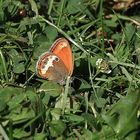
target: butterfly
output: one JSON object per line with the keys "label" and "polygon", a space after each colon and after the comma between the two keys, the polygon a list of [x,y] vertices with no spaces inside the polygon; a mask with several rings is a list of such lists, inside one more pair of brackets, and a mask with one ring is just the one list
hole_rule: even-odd
{"label": "butterfly", "polygon": [[60,84],[60,85],[64,85],[66,81],[67,77],[72,75],[73,69],[72,51],[70,47],[70,45],[68,41],[64,38],[59,38],[53,43],[49,50],[41,55],[38,60],[36,66],[36,72],[38,77],[49,80],[50,81],[56,82]]}

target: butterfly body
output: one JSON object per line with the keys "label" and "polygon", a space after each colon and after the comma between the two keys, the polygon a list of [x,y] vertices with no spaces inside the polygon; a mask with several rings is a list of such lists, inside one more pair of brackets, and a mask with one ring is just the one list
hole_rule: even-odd
{"label": "butterfly body", "polygon": [[37,71],[37,75],[42,78],[59,83],[60,85],[64,85],[65,83],[66,78],[69,76],[71,76],[73,69],[72,54],[70,46],[67,40],[63,38],[60,38],[56,40],[51,47],[50,50],[42,54],[39,58],[37,62],[37,66],[36,71]]}

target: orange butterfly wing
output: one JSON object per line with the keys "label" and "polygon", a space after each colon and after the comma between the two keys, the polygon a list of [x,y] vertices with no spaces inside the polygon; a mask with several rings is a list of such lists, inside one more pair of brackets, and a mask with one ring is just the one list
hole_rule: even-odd
{"label": "orange butterfly wing", "polygon": [[37,60],[36,71],[37,75],[42,78],[47,79],[51,81],[53,81],[59,83],[60,85],[64,85],[65,83],[66,77],[67,79],[68,73],[67,68],[65,66],[63,62],[59,57],[54,54],[50,52],[46,52],[44,53],[40,56],[38,62]]}
{"label": "orange butterfly wing", "polygon": [[62,60],[68,71],[68,74],[71,75],[72,75],[73,70],[73,66],[72,53],[69,43],[66,39],[62,38],[60,38],[56,40],[52,45],[50,49],[50,53],[51,52],[57,56]]}

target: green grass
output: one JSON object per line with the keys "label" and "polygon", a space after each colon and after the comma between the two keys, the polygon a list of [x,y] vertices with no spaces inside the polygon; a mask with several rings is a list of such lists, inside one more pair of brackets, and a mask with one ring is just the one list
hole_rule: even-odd
{"label": "green grass", "polygon": [[[51,0],[47,1],[43,0],[1,0],[0,3],[0,139],[9,140],[27,139],[28,140],[50,140],[54,139],[59,140],[136,140],[140,140],[139,131],[140,124],[139,120],[140,118],[138,110],[140,105],[140,89],[139,91],[140,82],[140,21],[138,9],[134,7],[118,10],[114,10],[108,1],[84,0]],[[65,37],[69,42],[71,46],[73,54],[74,69],[72,77],[74,79],[73,83],[69,84],[70,79],[68,79],[66,85],[62,86],[37,77],[35,72],[37,59],[43,52],[47,51],[53,42],[60,37]],[[133,10],[129,16],[127,12],[132,8]],[[137,3],[136,7],[140,5]]]}

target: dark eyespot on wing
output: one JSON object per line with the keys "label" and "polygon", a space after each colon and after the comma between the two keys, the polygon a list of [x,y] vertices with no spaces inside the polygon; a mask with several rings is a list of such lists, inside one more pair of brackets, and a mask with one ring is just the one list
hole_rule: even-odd
{"label": "dark eyespot on wing", "polygon": [[44,62],[44,65],[47,65],[48,61],[48,60],[47,58]]}
{"label": "dark eyespot on wing", "polygon": [[59,60],[59,58],[57,57],[55,57],[55,61],[58,62]]}
{"label": "dark eyespot on wing", "polygon": [[45,68],[45,64],[43,64],[41,68],[44,69]]}
{"label": "dark eyespot on wing", "polygon": [[43,69],[45,68],[45,64],[46,66],[48,62],[48,58],[44,59],[42,66],[42,70]]}

